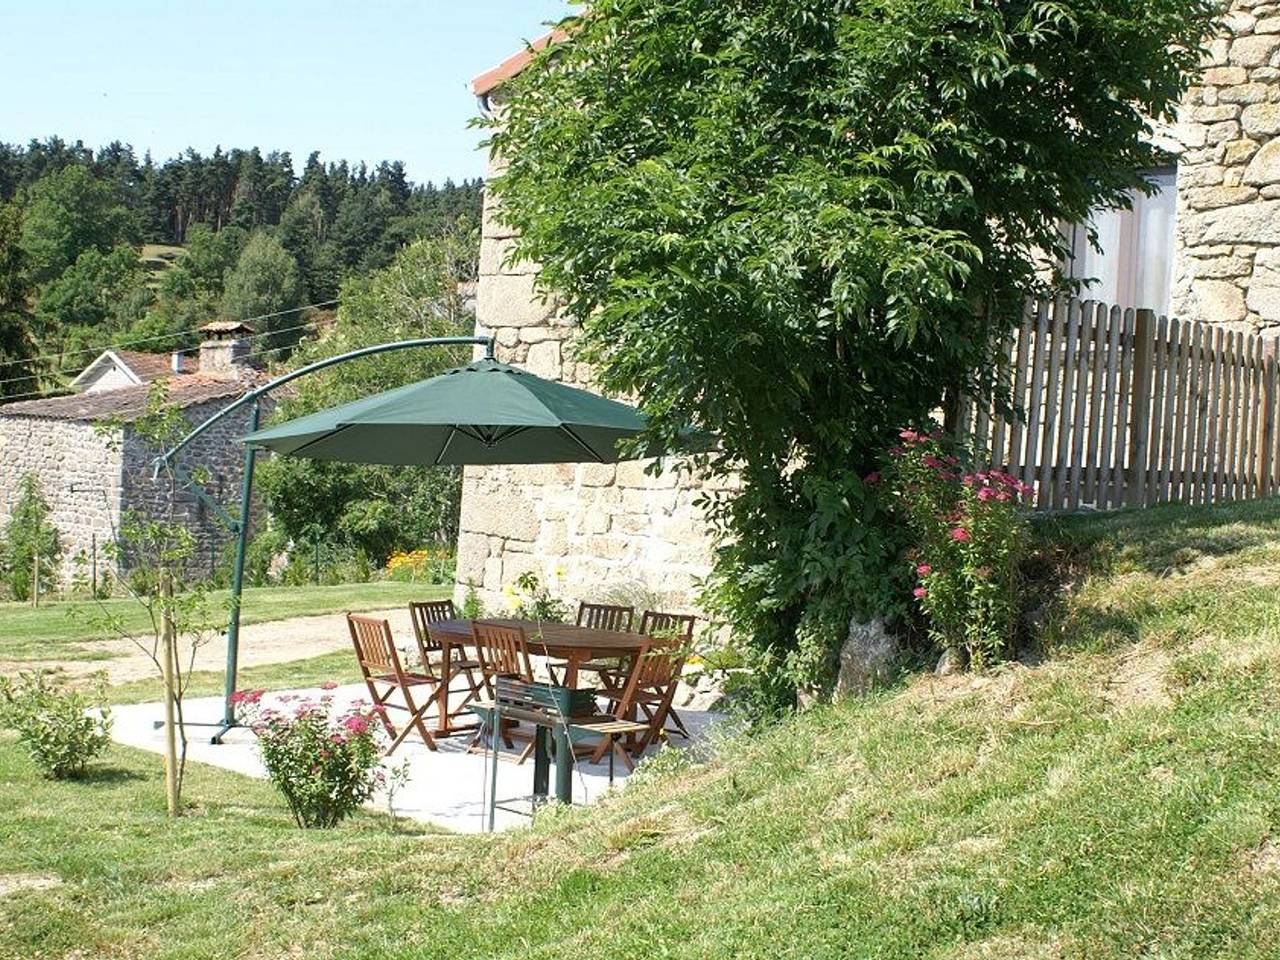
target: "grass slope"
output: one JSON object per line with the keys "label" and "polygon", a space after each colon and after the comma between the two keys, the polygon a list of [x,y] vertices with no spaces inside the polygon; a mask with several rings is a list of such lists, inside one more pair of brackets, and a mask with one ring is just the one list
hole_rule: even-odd
{"label": "grass slope", "polygon": [[1280,644],[1275,588],[1280,576],[1280,505],[1272,503],[1209,510],[1168,509],[1061,524],[1058,560],[1074,569],[1079,589],[1048,618],[1051,657],[1039,667],[1010,665],[983,677],[919,678],[863,701],[816,710],[752,739],[728,743],[716,759],[694,768],[663,757],[626,790],[596,808],[550,811],[532,828],[493,838],[400,832],[372,813],[329,833],[294,831],[268,786],[197,766],[187,787],[192,813],[171,826],[162,819],[158,762],[148,756],[116,748],[90,783],[54,784],[39,780],[11,740],[0,740],[0,898],[0,957],[629,958],[1193,958],[1280,957]]}
{"label": "grass slope", "polygon": [[[92,644],[102,638],[89,614],[93,606],[89,600],[54,601],[35,608],[19,603],[0,603],[0,661],[94,660],[110,656]],[[346,610],[361,611],[402,606],[411,600],[440,598],[449,595],[450,587],[384,581],[360,584],[246,588],[242,600],[242,623],[257,623]],[[123,618],[130,629],[144,631],[150,623],[141,607],[129,598],[105,600],[104,605]],[[210,602],[215,610],[229,609],[229,590],[213,591]]]}

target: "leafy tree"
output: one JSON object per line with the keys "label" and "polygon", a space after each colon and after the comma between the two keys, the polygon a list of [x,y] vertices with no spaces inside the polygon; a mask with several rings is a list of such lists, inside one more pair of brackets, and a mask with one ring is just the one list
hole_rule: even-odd
{"label": "leafy tree", "polygon": [[225,277],[236,265],[249,239],[249,233],[242,228],[232,225],[216,231],[208,224],[196,223],[189,228],[186,235],[185,252],[178,264],[169,274],[185,274],[191,281],[199,294],[220,297],[224,291]]}
{"label": "leafy tree", "polygon": [[[295,543],[310,543],[320,536],[333,547],[359,549],[379,564],[393,551],[412,549],[430,542],[451,542],[456,538],[461,476],[457,468],[412,468],[350,465],[279,457],[262,463],[258,481],[270,504],[273,519]],[[323,338],[302,345],[292,358],[299,365],[373,344],[412,338],[468,334],[473,328],[473,317],[458,295],[458,262],[474,262],[477,249],[475,235],[424,239],[404,248],[385,270],[344,283],[336,324]],[[282,402],[278,416],[284,420],[433,375],[466,359],[469,349],[434,349],[400,352],[353,361],[298,381],[296,393]]]}
{"label": "leafy tree", "polygon": [[[1195,68],[1217,6],[1207,0],[873,0],[856,4],[826,0],[600,0],[571,25],[571,39],[542,54],[510,85],[508,106],[491,122],[493,146],[510,164],[493,188],[524,255],[544,265],[540,283],[561,295],[581,329],[579,345],[607,390],[639,397],[657,438],[678,451],[678,430],[692,420],[716,432],[722,446],[705,464],[712,477],[740,476],[740,493],[709,496],[709,518],[721,538],[708,602],[751,648],[766,705],[790,704],[795,687],[822,684],[851,618],[894,609],[905,589],[894,581],[896,532],[862,477],[874,470],[896,427],[924,422],[968,371],[990,370],[985,344],[1016,321],[1024,296],[1045,292],[1038,272],[1060,247],[1056,224],[1082,221],[1096,205],[1125,205],[1127,190],[1146,188],[1138,171],[1162,160],[1150,138],[1151,118],[1169,120]],[[964,386],[990,390],[979,374]]]}
{"label": "leafy tree", "polygon": [[21,244],[22,211],[16,203],[0,203],[0,396],[32,392],[39,388],[38,372],[28,364],[17,362],[36,354],[32,340],[32,325],[28,302],[29,287],[25,259]]}
{"label": "leafy tree", "polygon": [[265,317],[259,324],[260,331],[271,334],[263,339],[268,348],[280,348],[297,342],[298,334],[277,332],[299,324],[299,313],[293,311],[305,302],[305,294],[296,261],[273,236],[264,231],[257,231],[250,236],[234,267],[226,276],[221,310],[230,319]]}
{"label": "leafy tree", "polygon": [[32,186],[24,214],[22,244],[36,282],[44,282],[55,278],[72,265],[82,253],[91,249],[106,253],[120,242],[133,243],[136,239],[136,230],[129,212],[117,202],[110,185],[96,179],[85,166],[72,165],[45,176]]}
{"label": "leafy tree", "polygon": [[134,247],[119,245],[106,254],[95,247],[84,250],[72,265],[44,287],[37,300],[37,314],[45,329],[55,334],[72,326],[97,327],[107,322],[127,299],[131,291],[140,285],[145,273]]}
{"label": "leafy tree", "polygon": [[39,575],[40,593],[50,592],[56,585],[61,553],[60,535],[57,527],[50,522],[50,506],[42,491],[38,477],[34,474],[28,474],[21,481],[0,548],[0,559],[3,563],[3,571],[10,593],[15,600],[26,601],[32,597],[37,554]]}

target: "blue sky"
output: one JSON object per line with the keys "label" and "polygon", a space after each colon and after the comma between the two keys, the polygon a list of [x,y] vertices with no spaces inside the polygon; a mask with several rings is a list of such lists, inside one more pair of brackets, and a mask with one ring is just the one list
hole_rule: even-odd
{"label": "blue sky", "polygon": [[574,9],[564,0],[365,0],[361,3],[304,0],[167,0],[0,0],[5,47],[0,65],[0,141],[17,142],[54,135],[95,147],[116,138],[133,144],[140,157],[148,148],[160,160],[190,146],[207,153],[217,145],[289,150],[299,171],[313,148],[330,160],[402,159],[415,181],[470,178],[484,173],[479,133],[466,128],[477,107],[468,87],[470,79],[546,31],[542,25]]}

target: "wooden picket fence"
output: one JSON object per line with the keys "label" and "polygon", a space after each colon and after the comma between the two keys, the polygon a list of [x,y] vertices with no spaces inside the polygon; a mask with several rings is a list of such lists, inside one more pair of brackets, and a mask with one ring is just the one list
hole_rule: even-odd
{"label": "wooden picket fence", "polygon": [[1273,423],[1279,384],[1275,341],[1214,326],[1159,316],[1148,310],[1123,309],[1093,301],[1063,300],[1031,307],[1021,327],[1002,344],[997,378],[1020,416],[1002,416],[999,404],[983,405],[962,401],[956,414],[956,432],[986,451],[986,464],[1010,471],[1034,488],[1033,502],[1039,510],[1111,509],[1167,502],[1206,503],[1262,497],[1280,492],[1280,432]]}

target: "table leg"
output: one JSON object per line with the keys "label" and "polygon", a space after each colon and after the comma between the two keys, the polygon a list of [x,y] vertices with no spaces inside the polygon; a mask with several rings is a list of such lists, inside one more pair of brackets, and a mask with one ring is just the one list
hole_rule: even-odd
{"label": "table leg", "polygon": [[535,728],[535,740],[533,786],[534,802],[536,806],[539,801],[545,802],[549,794],[550,772],[549,741],[549,729],[538,724]]}
{"label": "table leg", "polygon": [[439,715],[437,725],[437,732],[444,736],[452,732],[452,721],[449,708],[449,695],[452,677],[452,656],[453,644],[448,640],[442,638],[441,642],[443,659],[441,666],[441,676],[442,690],[437,701]]}
{"label": "table leg", "polygon": [[488,829],[491,833],[495,828],[497,789],[499,739],[499,732],[501,725],[500,710],[495,706],[491,713],[492,725],[491,735],[492,739],[492,755],[490,776],[489,809]]}
{"label": "table leg", "polygon": [[554,733],[556,756],[556,797],[558,801],[567,804],[572,804],[572,773],[575,760],[571,743],[567,731],[563,725],[557,725],[554,729]]}
{"label": "table leg", "polygon": [[563,686],[570,688],[576,688],[579,669],[579,663],[582,658],[578,652],[574,652],[567,656]]}

